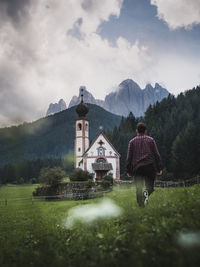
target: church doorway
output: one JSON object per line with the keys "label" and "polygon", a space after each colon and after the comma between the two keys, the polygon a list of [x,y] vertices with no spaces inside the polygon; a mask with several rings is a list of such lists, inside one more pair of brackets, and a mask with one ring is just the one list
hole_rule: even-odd
{"label": "church doorway", "polygon": [[96,171],[96,180],[100,180],[106,175],[108,171],[104,171],[98,170],[100,171]]}
{"label": "church doorway", "polygon": [[98,158],[96,162],[92,164],[93,170],[95,171],[96,175],[96,180],[101,180],[108,172],[109,171],[113,169],[111,163],[106,163],[106,160],[103,158]]}

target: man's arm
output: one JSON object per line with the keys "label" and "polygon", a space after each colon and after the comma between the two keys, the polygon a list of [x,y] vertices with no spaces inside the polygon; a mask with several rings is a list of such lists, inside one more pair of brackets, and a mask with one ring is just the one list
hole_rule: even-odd
{"label": "man's arm", "polygon": [[132,169],[132,165],[133,149],[131,141],[130,143],[129,141],[128,148],[126,162],[127,175],[130,177],[131,177],[133,171]]}
{"label": "man's arm", "polygon": [[153,152],[155,160],[157,171],[159,176],[160,175],[162,174],[161,168],[162,170],[162,162],[161,157],[156,144],[155,140],[153,140]]}

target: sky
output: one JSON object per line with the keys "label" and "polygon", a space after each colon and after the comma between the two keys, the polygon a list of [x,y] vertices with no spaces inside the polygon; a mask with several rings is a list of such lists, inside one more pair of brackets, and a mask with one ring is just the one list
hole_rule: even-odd
{"label": "sky", "polygon": [[85,85],[95,98],[104,99],[107,94],[115,90],[122,81],[128,78],[133,79],[143,89],[148,82],[153,85],[157,82],[174,95],[194,87],[200,84],[200,0],[73,0],[0,0],[0,127],[14,125],[27,121],[33,121],[44,116],[50,102],[54,103],[63,98],[68,105],[73,95],[78,95],[80,85]]}

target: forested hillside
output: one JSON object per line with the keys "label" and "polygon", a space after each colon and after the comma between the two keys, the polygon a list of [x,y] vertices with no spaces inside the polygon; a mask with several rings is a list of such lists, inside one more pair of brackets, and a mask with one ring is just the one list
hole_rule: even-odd
{"label": "forested hillside", "polygon": [[[75,133],[75,121],[78,117],[75,111],[76,106],[71,108],[31,123],[24,123],[23,125],[0,129],[0,167],[5,166],[4,171],[0,171],[0,175],[5,176],[5,168],[7,177],[15,176],[15,175],[24,177],[24,172],[26,177],[29,173],[33,171],[26,170],[28,169],[34,170],[34,168],[38,169],[38,166],[45,166],[53,164],[55,158],[65,158],[69,156],[69,153],[73,154]],[[105,130],[113,129],[115,125],[119,125],[121,117],[113,114],[95,105],[88,104],[89,110],[87,117],[90,123],[90,138],[92,141],[99,131],[99,126],[102,125]],[[13,168],[18,170],[13,173]],[[20,171],[20,169],[26,169],[25,171]],[[12,164],[18,164],[14,167]],[[51,157],[51,160],[46,160]],[[55,162],[56,166],[59,163]],[[2,179],[0,177],[0,184]]]}
{"label": "forested hillside", "polygon": [[128,141],[135,136],[136,123],[142,119],[147,125],[148,131],[148,135],[152,136],[156,141],[163,160],[164,178],[177,179],[187,179],[200,173],[200,114],[200,86],[184,93],[182,93],[176,97],[169,95],[168,98],[162,100],[161,102],[149,107],[146,112],[144,118],[140,119],[135,119],[131,113],[128,118],[122,120],[120,126],[115,128],[114,131],[107,132],[107,134],[121,155],[121,172],[125,173],[125,161],[127,150]]}
{"label": "forested hillside", "polygon": [[[146,112],[144,118],[135,118],[131,112],[127,118],[120,117],[112,114],[95,105],[89,105],[90,110],[87,116],[90,122],[90,137],[92,140],[97,133],[99,125],[103,125],[106,134],[115,147],[121,155],[121,179],[127,178],[126,174],[125,163],[128,143],[135,135],[136,126],[139,121],[143,121],[147,124],[148,134],[153,137],[156,141],[163,160],[163,164],[164,174],[161,179],[185,179],[190,178],[200,173],[200,104],[200,86],[195,89],[190,90],[175,97],[170,95],[159,103],[149,107]],[[69,174],[73,167],[74,124],[77,117],[74,106],[72,108],[32,123],[0,130],[0,164],[5,166],[0,169],[0,183],[3,183],[23,180],[27,181],[33,178],[38,177],[40,169],[44,167],[62,166]]]}

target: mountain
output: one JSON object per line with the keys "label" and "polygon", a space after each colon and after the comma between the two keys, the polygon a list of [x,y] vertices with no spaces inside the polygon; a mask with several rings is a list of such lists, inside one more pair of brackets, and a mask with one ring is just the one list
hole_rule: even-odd
{"label": "mountain", "polygon": [[104,107],[104,101],[102,100],[95,99],[91,93],[87,91],[85,86],[81,86],[79,89],[79,96],[77,97],[78,96],[73,96],[72,99],[69,104],[69,108],[71,107],[79,104],[81,100],[81,90],[83,90],[84,100],[85,103],[95,104],[99,106]]}
{"label": "mountain", "polygon": [[[86,90],[86,87],[81,86],[79,90],[79,96],[73,96],[69,104],[69,108],[79,104],[81,100],[81,89],[83,89],[84,102],[87,103],[95,104],[107,110],[108,111],[121,116],[127,116],[131,112],[137,117],[143,116],[146,110],[150,104],[153,105],[158,101],[159,102],[164,98],[165,98],[170,94],[166,89],[161,87],[157,82],[153,88],[151,84],[147,84],[145,88],[141,89],[137,83],[130,79],[126,79],[120,84],[115,92],[112,92],[106,96],[104,100],[95,99],[91,93]],[[53,112],[53,107],[52,109],[48,108],[52,111],[50,115],[59,111]],[[49,104],[52,105],[58,105],[56,104]]]}
{"label": "mountain", "polygon": [[121,114],[119,115],[127,116],[131,111],[136,117],[143,113],[143,94],[141,89],[138,84],[133,81],[129,79],[124,81],[118,86],[118,90],[106,96],[105,101],[105,109],[110,111],[116,114]]}
{"label": "mountain", "polygon": [[[24,160],[34,160],[38,158],[44,158],[51,157],[53,158],[66,156],[70,151],[73,151],[74,147],[75,127],[74,129],[75,122],[78,117],[75,110],[75,106],[63,111],[38,120],[31,123],[25,123],[19,126],[15,126],[7,128],[0,129],[0,167],[8,163],[15,163]],[[94,139],[99,131],[99,126],[102,125],[104,130],[111,130],[120,123],[121,117],[110,113],[98,106],[89,103],[89,113],[86,115],[90,123],[90,139]]]}
{"label": "mountain", "polygon": [[80,103],[81,95],[81,88],[83,88],[84,99],[85,103],[90,103],[98,105],[111,112],[115,114],[123,116],[127,116],[131,111],[135,117],[139,117],[144,115],[144,113],[150,104],[154,104],[158,101],[160,102],[162,99],[168,97],[169,93],[166,89],[161,87],[157,82],[153,88],[151,84],[146,85],[145,89],[142,90],[137,83],[130,79],[126,79],[120,84],[115,92],[112,92],[105,97],[105,100],[99,100],[94,98],[92,94],[87,91],[85,87],[81,87],[79,91],[79,96],[74,96],[70,102],[69,107],[71,107]]}
{"label": "mountain", "polygon": [[131,112],[133,113],[135,117],[139,117],[144,115],[144,113],[150,104],[155,104],[156,102],[161,100],[169,95],[169,93],[166,89],[162,87],[156,82],[154,89],[150,84],[146,85],[145,89],[142,90],[137,83],[130,79],[126,79],[118,86],[118,90],[107,95],[105,99],[104,108],[109,111],[116,114],[126,116]]}
{"label": "mountain", "polygon": [[53,103],[50,104],[46,114],[46,116],[54,114],[64,110],[67,108],[65,101],[62,99],[60,99],[58,103],[53,104]]}
{"label": "mountain", "polygon": [[[158,101],[159,102],[164,98],[166,98],[169,94],[169,93],[166,89],[162,87],[157,83],[156,83],[154,88],[150,85],[152,84],[147,84],[144,90],[143,89],[144,94],[143,101],[144,105],[144,109],[146,110],[150,104],[154,104]],[[152,101],[149,101],[150,100]]]}

